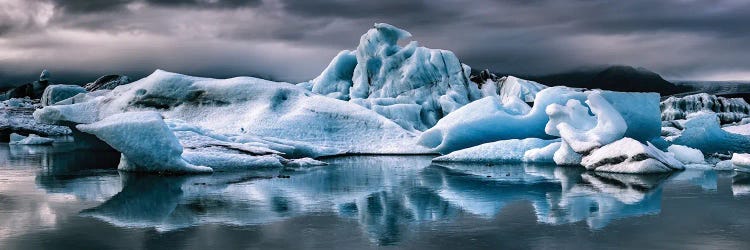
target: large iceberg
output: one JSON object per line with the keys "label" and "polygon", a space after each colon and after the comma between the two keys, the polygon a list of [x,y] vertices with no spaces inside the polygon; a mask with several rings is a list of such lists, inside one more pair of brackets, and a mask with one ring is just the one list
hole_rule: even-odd
{"label": "large iceberg", "polygon": [[321,74],[312,81],[300,84],[315,93],[353,102],[373,110],[397,123],[408,130],[424,130],[431,127],[440,119],[451,112],[481,96],[477,85],[469,80],[470,70],[468,66],[462,64],[451,51],[419,47],[415,40],[402,47],[397,44],[399,40],[411,37],[409,32],[385,23],[376,23],[373,28],[361,37],[359,45],[355,51],[341,51]]}
{"label": "large iceberg", "polygon": [[249,135],[295,141],[331,148],[348,153],[424,153],[430,150],[416,145],[417,133],[408,131],[386,118],[358,105],[315,94],[288,83],[275,82],[249,77],[240,77],[228,79],[215,79],[187,76],[158,70],[147,77],[132,83],[120,86],[111,91],[75,104],[49,106],[36,111],[34,115],[38,120],[50,123],[70,122],[75,123],[92,123],[115,114],[133,111],[157,111],[166,118],[179,120],[226,135]]}
{"label": "large iceberg", "polygon": [[[588,130],[594,128],[594,118],[575,110],[574,118],[580,118],[585,120],[576,121],[577,129],[567,128],[571,139],[575,139],[579,142],[586,141],[600,141],[593,144],[602,144],[603,142],[616,140],[622,129],[625,129],[623,136],[629,137],[642,141],[647,141],[661,134],[660,112],[658,107],[659,95],[655,93],[628,93],[605,91],[583,91],[566,87],[551,87],[539,91],[535,99],[534,106],[529,109],[517,108],[518,102],[501,102],[500,98],[487,97],[471,103],[449,114],[438,122],[434,127],[423,132],[418,140],[420,144],[442,153],[447,153],[489,142],[511,139],[536,138],[549,139],[558,136],[557,122],[553,123],[552,134],[547,133],[546,128],[550,117],[546,112],[547,107],[553,104],[565,105],[572,100],[584,103],[591,96],[603,111],[595,118],[602,123],[598,129],[588,132]],[[569,122],[571,117],[567,117],[562,119]],[[625,128],[619,120],[625,120]],[[584,145],[583,148],[591,148],[591,145]],[[574,109],[582,109],[582,105]],[[619,130],[609,131],[615,128]]]}
{"label": "large iceberg", "polygon": [[750,105],[743,98],[733,98],[719,97],[704,93],[700,93],[681,97],[670,97],[660,103],[662,120],[668,121],[688,118],[692,114],[703,112],[711,112],[716,113],[722,124],[739,122],[744,118],[750,117]]}

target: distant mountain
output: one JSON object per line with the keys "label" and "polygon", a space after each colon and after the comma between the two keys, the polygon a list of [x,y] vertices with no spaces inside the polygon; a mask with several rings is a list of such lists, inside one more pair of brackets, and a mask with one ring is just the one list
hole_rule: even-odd
{"label": "distant mountain", "polygon": [[629,66],[616,65],[598,69],[583,70],[535,77],[529,77],[529,79],[549,85],[563,85],[575,87],[592,88],[628,92],[657,92],[663,95],[668,95],[688,91],[683,87],[678,86],[664,79],[658,74],[643,68],[636,68]]}
{"label": "distant mountain", "polygon": [[561,85],[594,89],[598,88],[601,89],[628,92],[657,92],[663,95],[671,95],[677,93],[688,91],[686,87],[676,85],[664,79],[658,74],[643,68],[636,68],[629,66],[616,65],[607,67],[588,69],[541,76],[525,76],[524,78],[531,80],[550,86],[556,86]]}

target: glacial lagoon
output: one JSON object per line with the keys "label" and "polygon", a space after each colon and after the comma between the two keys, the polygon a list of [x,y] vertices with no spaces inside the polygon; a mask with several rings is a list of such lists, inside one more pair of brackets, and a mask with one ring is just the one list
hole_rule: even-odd
{"label": "glacial lagoon", "polygon": [[322,159],[331,165],[306,168],[260,168],[243,171],[218,172],[208,175],[173,176],[141,175],[116,171],[120,153],[78,150],[73,143],[58,143],[53,146],[0,145],[0,249],[44,249],[48,248],[93,249],[113,248],[130,249],[232,249],[237,248],[338,249],[393,248],[426,249],[510,248],[675,248],[750,249],[750,175],[732,171],[688,170],[662,175],[632,175],[589,172],[580,167],[525,164],[486,165],[438,164],[430,162],[433,156],[349,156]]}

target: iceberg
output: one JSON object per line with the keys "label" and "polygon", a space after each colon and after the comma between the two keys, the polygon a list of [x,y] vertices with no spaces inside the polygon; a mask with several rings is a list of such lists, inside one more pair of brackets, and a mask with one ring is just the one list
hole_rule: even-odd
{"label": "iceberg", "polygon": [[137,172],[169,172],[186,173],[195,172],[199,173],[212,172],[211,168],[203,166],[196,166],[186,162],[182,157],[183,149],[178,140],[164,122],[160,114],[153,111],[143,111],[141,112],[129,112],[112,115],[93,123],[75,125],[78,130],[95,135],[115,149],[122,153],[122,158],[119,166],[121,170]]}
{"label": "iceberg", "polygon": [[42,95],[41,100],[41,106],[47,106],[52,105],[58,102],[72,97],[78,94],[88,92],[83,87],[75,85],[51,85],[47,86]]}
{"label": "iceberg", "polygon": [[582,158],[581,164],[589,170],[620,173],[664,173],[684,169],[684,165],[673,156],[658,149],[649,142],[645,145],[638,141],[631,138],[626,137],[597,149]]}
{"label": "iceberg", "polygon": [[355,51],[344,50],[337,55],[320,75],[311,81],[299,84],[315,93],[355,103],[368,108],[394,121],[407,130],[424,130],[433,126],[438,120],[462,106],[481,97],[477,85],[469,80],[470,68],[461,63],[452,51],[419,47],[415,40],[402,47],[396,43],[400,40],[412,37],[409,32],[385,23],[376,23],[374,27],[361,37],[359,45]]}
{"label": "iceberg", "polygon": [[[659,95],[655,93],[627,93],[607,91],[583,91],[562,86],[546,88],[538,92],[533,107],[522,112],[513,105],[501,102],[498,98],[486,97],[464,106],[441,119],[437,124],[420,135],[419,143],[440,153],[447,153],[489,142],[502,140],[531,138],[550,139],[558,136],[557,123],[571,120],[558,120],[551,125],[551,133],[547,133],[546,128],[550,118],[545,109],[552,104],[565,105],[572,100],[583,103],[593,96],[594,101],[603,111],[596,119],[602,123],[599,129],[587,133],[589,127],[593,127],[594,119],[582,112],[575,112],[575,117],[583,120],[576,120],[577,130],[568,129],[569,140],[576,139],[576,147],[589,148],[593,145],[613,139],[619,139],[617,135],[625,128],[623,136],[629,137],[642,141],[647,141],[660,135],[661,129],[660,113],[658,107]],[[620,119],[624,120],[625,126],[620,123]],[[581,143],[588,140],[592,142]],[[577,108],[583,110],[582,106]]]}
{"label": "iceberg", "polygon": [[370,110],[355,104],[315,94],[295,85],[249,77],[239,77],[228,79],[214,79],[189,76],[158,70],[149,76],[132,83],[120,86],[103,94],[95,94],[83,102],[66,105],[48,106],[34,112],[34,118],[45,123],[64,123],[85,124],[95,122],[115,114],[134,111],[156,111],[168,119],[177,119],[193,125],[208,129],[220,134],[231,135],[235,134],[277,138],[283,140],[335,149],[339,152],[354,153],[427,153],[431,150],[416,145],[417,133],[404,129],[392,121]]}
{"label": "iceberg", "polygon": [[716,113],[722,124],[739,122],[745,118],[750,117],[750,105],[743,98],[733,98],[719,97],[705,93],[700,93],[681,97],[670,97],[660,103],[662,120],[668,121],[688,118],[690,115],[703,112],[709,112]]}
{"label": "iceberg", "polygon": [[455,151],[449,154],[435,158],[433,161],[468,162],[503,163],[512,162],[521,162],[530,161],[539,162],[551,159],[549,149],[543,150],[542,149],[560,140],[546,140],[535,138],[529,138],[521,140],[516,139],[510,140],[506,140],[484,144],[466,149]]}
{"label": "iceberg", "polygon": [[700,150],[705,153],[719,153],[732,152],[743,153],[750,152],[750,137],[744,135],[728,132],[720,127],[718,116],[714,113],[707,113],[703,112],[695,115],[684,123],[684,130],[677,136],[665,138],[673,144],[682,145]]}

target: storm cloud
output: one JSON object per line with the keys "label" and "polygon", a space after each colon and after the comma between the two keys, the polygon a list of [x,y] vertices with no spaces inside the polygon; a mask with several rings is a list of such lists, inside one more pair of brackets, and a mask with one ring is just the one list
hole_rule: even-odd
{"label": "storm cloud", "polygon": [[102,1],[66,0],[0,0],[0,87],[31,81],[44,67],[52,71],[54,82],[84,83],[104,74],[121,73],[137,79],[159,69],[209,77],[256,76],[284,81],[297,82],[314,78],[339,50],[355,48],[361,35],[376,22],[386,22],[408,30],[421,45],[454,51],[463,62],[475,68],[522,75],[540,75],[602,65],[621,64],[645,67],[672,79],[729,80],[750,80],[750,34],[746,27],[750,20],[750,1],[691,1],[685,0],[641,1],[560,0],[506,1],[481,0],[468,2],[447,0],[417,1],[225,0],[124,0]]}

